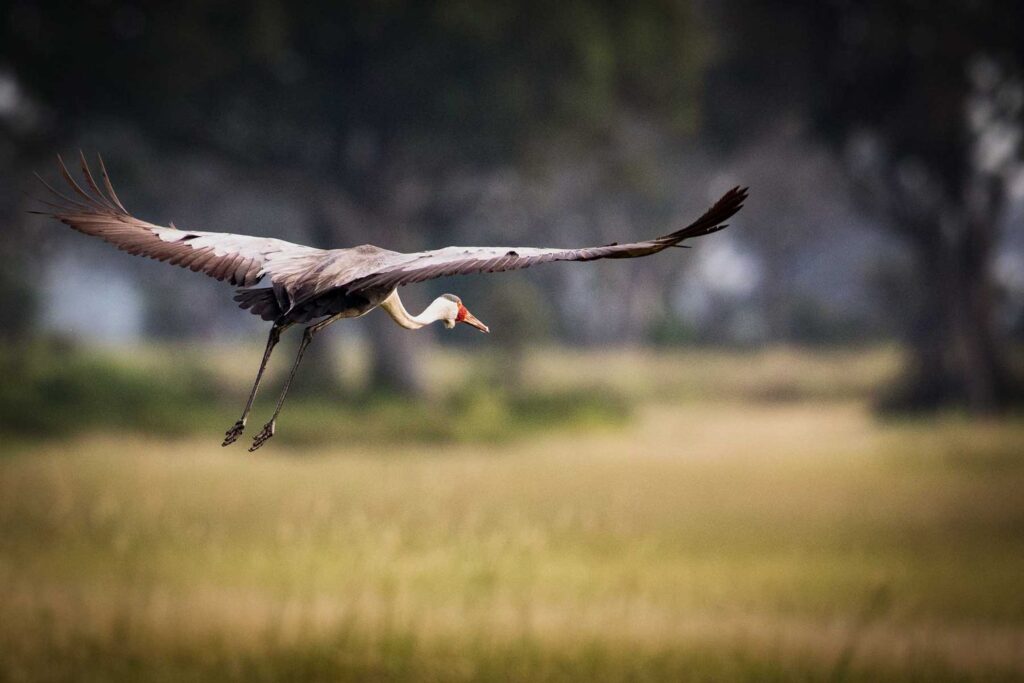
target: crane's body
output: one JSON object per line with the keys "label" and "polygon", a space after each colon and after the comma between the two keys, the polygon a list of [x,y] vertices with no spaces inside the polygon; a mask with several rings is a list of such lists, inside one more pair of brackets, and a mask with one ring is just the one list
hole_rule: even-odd
{"label": "crane's body", "polygon": [[723,222],[741,209],[747,189],[733,188],[692,224],[668,235],[640,242],[573,249],[518,247],[453,247],[413,253],[398,252],[371,245],[337,249],[318,249],[277,239],[225,233],[185,230],[148,223],[130,215],[117,196],[100,158],[102,187],[95,179],[84,157],[80,155],[84,189],[59,159],[60,170],[73,195],[66,196],[41,180],[55,197],[46,213],[80,232],[106,240],[122,250],[189,268],[239,287],[235,297],[240,307],[273,323],[262,362],[242,417],[227,432],[223,446],[234,442],[243,432],[265,368],[282,332],[296,324],[306,325],[300,348],[271,420],[255,438],[250,450],[258,448],[275,432],[276,420],[303,353],[315,334],[337,320],[362,316],[378,307],[386,311],[402,328],[417,329],[438,321],[451,328],[462,322],[487,333],[488,328],[467,310],[458,297],[448,294],[438,297],[419,316],[407,312],[397,292],[401,286],[456,274],[488,273],[527,268],[538,263],[641,257],[680,245],[684,240],[709,234],[727,227]]}

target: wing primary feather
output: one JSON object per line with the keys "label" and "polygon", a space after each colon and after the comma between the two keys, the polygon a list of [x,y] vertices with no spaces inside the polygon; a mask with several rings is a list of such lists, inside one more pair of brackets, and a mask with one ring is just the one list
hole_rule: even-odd
{"label": "wing primary feather", "polygon": [[77,200],[73,199],[63,194],[52,186],[37,173],[34,173],[34,175],[45,188],[58,198],[65,202],[66,206],[62,207],[65,210],[69,208],[91,211],[93,209]]}
{"label": "wing primary feather", "polygon": [[[69,208],[65,205],[61,205],[38,197],[31,196],[25,191],[24,195],[31,200],[39,203],[58,211],[65,211]],[[42,215],[52,215],[52,213],[44,211],[29,210],[28,213]]]}
{"label": "wing primary feather", "polygon": [[44,198],[37,199],[43,208],[35,213],[49,216],[84,234],[101,239],[126,252],[185,267],[220,280],[230,279],[234,284],[253,285],[267,275],[286,300],[292,296],[291,291],[301,286],[305,265],[328,258],[331,252],[275,239],[238,234],[196,231],[180,232],[175,229],[149,223],[129,214],[114,190],[104,160],[97,154],[98,174],[94,173],[84,152],[78,151],[81,178],[74,177],[62,156],[57,155],[58,170],[67,187],[54,186],[37,173],[36,178],[45,189]]}
{"label": "wing primary feather", "polygon": [[124,214],[128,214],[127,210],[119,199],[111,183],[105,164],[101,155],[97,153],[97,157],[99,164],[102,178],[109,197],[114,203]]}
{"label": "wing primary feather", "polygon": [[116,210],[105,197],[95,181],[85,157],[84,153],[80,148],[79,153],[80,165],[83,176],[87,184],[101,204],[110,211],[116,212]]}
{"label": "wing primary feather", "polygon": [[61,156],[58,153],[57,157],[61,173],[65,180],[77,194],[85,200],[85,204],[101,211],[106,211],[105,207],[87,193],[81,187],[69,172],[65,163]]}

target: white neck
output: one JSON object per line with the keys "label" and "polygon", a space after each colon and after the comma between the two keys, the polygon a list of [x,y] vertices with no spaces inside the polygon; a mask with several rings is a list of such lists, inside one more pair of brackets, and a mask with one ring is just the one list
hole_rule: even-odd
{"label": "white neck", "polygon": [[435,300],[419,315],[413,316],[406,310],[396,289],[380,304],[380,308],[384,309],[399,325],[407,329],[419,329],[432,323],[443,319],[446,308],[442,300]]}

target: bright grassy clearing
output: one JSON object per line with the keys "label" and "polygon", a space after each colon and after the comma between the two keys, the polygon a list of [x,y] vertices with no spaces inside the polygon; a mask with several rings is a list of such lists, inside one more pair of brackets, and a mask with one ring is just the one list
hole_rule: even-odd
{"label": "bright grassy clearing", "polygon": [[103,436],[44,446],[0,460],[0,679],[307,680],[822,679],[1017,679],[1024,671],[1024,422],[972,423],[956,420],[878,425],[858,401],[769,403],[723,398],[715,402],[655,402],[640,408],[629,426],[592,435],[573,432],[500,445],[275,449],[251,456],[200,439],[176,442]]}

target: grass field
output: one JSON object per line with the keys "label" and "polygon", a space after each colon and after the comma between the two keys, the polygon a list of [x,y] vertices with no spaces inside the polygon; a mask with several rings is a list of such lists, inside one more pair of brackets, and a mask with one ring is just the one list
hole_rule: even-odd
{"label": "grass field", "polygon": [[595,429],[574,423],[519,438],[468,442],[271,444],[255,455],[218,446],[219,433],[163,438],[112,431],[23,444],[0,458],[0,680],[1024,680],[1024,418],[973,422],[952,415],[929,421],[878,422],[867,409],[866,392],[893,368],[892,353],[806,355],[779,351],[757,354],[545,354],[531,361],[530,383],[552,390],[616,391],[633,405],[630,420]]}

